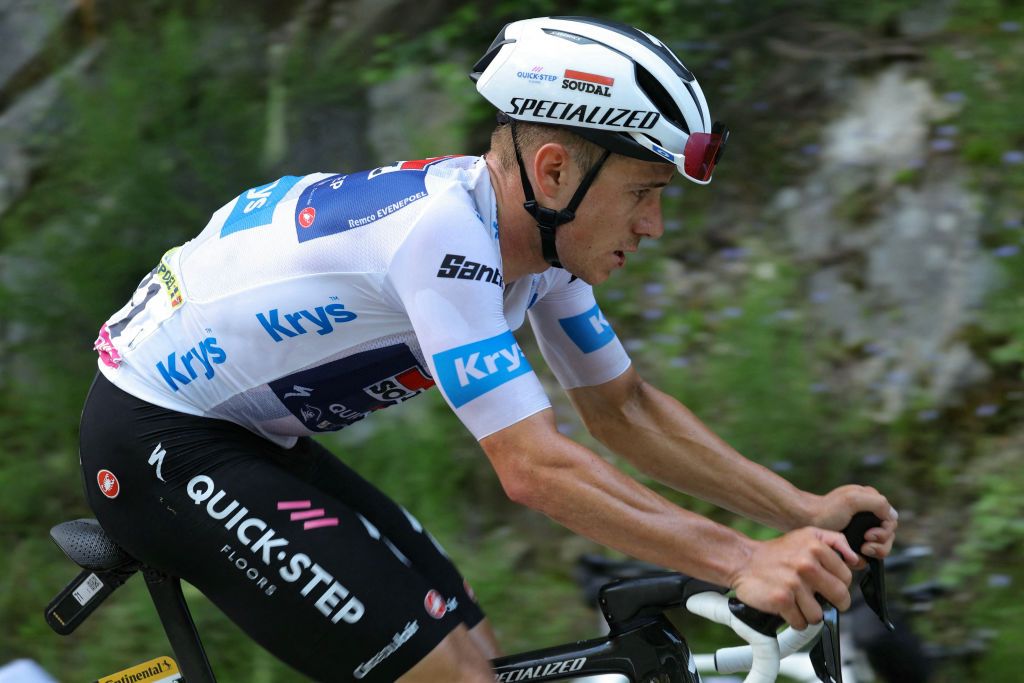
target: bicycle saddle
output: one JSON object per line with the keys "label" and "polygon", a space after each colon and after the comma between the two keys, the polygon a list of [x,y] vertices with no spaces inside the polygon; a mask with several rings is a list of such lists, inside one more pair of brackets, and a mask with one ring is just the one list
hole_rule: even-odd
{"label": "bicycle saddle", "polygon": [[84,569],[95,571],[106,571],[128,567],[138,562],[129,555],[109,538],[96,520],[84,518],[61,523],[50,529],[50,536],[68,558]]}
{"label": "bicycle saddle", "polygon": [[729,589],[678,573],[670,572],[618,580],[606,585],[600,590],[598,602],[606,620],[613,631],[624,624],[639,618],[659,616],[666,609],[684,604],[689,597],[698,593],[709,591],[725,594]]}

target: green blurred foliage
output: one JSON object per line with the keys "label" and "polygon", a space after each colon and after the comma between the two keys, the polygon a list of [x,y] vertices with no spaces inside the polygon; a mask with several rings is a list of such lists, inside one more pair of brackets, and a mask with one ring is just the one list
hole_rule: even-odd
{"label": "green blurred foliage", "polygon": [[[322,31],[326,10],[255,9],[236,4],[132,2],[100,25],[104,47],[100,65],[83,81],[66,83],[67,99],[51,157],[26,194],[1,218],[0,249],[8,272],[0,281],[4,354],[0,369],[0,538],[9,551],[0,580],[0,661],[30,655],[67,680],[104,674],[169,650],[140,580],[134,578],[68,641],[51,634],[40,618],[41,607],[75,572],[45,538],[48,525],[90,513],[82,500],[76,456],[76,419],[96,361],[89,347],[96,329],[167,249],[196,235],[212,212],[243,189],[286,173],[347,167],[325,153],[296,168],[288,143],[311,133],[298,102],[331,118],[360,105],[366,89],[424,64],[460,115],[461,137],[485,146],[492,114],[464,77],[503,21],[547,13],[594,14],[647,27],[687,56],[716,112],[735,132],[712,192],[684,188],[665,198],[666,233],[659,250],[644,250],[598,294],[644,376],[679,397],[738,449],[812,491],[854,480],[870,481],[932,522],[942,577],[956,588],[957,601],[930,621],[931,636],[953,645],[974,626],[996,627],[1000,635],[970,675],[972,680],[1011,680],[1016,674],[1014,643],[1024,636],[1024,610],[991,575],[1006,575],[1016,587],[1024,577],[1012,561],[1024,545],[1024,480],[1019,459],[1021,406],[997,398],[1022,388],[1024,361],[1024,164],[1012,153],[1024,151],[1024,41],[1019,40],[1024,8],[1010,1],[952,2],[944,29],[913,43],[921,51],[913,67],[962,108],[948,123],[957,127],[957,152],[970,170],[991,225],[982,238],[1002,268],[1003,280],[970,332],[972,345],[997,374],[959,409],[935,410],[925,397],[892,424],[876,421],[870,398],[831,381],[833,371],[852,352],[819,335],[807,306],[805,286],[814,264],[792,262],[763,208],[775,191],[814,169],[800,148],[818,142],[820,127],[843,102],[827,93],[831,45],[865,74],[888,62],[870,50],[900,37],[900,18],[924,5],[917,1],[643,2],[521,0],[459,5],[417,36],[380,33],[361,45]],[[508,502],[477,445],[436,394],[326,440],[337,453],[423,520],[468,575],[509,651],[594,636],[593,614],[581,606],[571,576],[572,553],[587,548],[553,524]],[[293,681],[296,675],[254,645],[194,590],[189,593],[196,619],[222,680]],[[761,538],[772,533],[680,495],[658,489],[682,504]],[[680,290],[677,286],[702,268],[722,275],[713,287]],[[841,207],[846,219],[864,215],[874,197],[852,192]],[[779,58],[777,40],[813,53],[804,60]],[[587,445],[594,445],[559,405],[559,416]],[[466,150],[432,150],[424,138],[410,156]],[[738,221],[736,229],[719,234],[722,213]],[[921,174],[909,168],[898,182],[918,183]],[[880,464],[864,464],[871,453],[889,454]],[[995,417],[975,409],[997,403]]]}

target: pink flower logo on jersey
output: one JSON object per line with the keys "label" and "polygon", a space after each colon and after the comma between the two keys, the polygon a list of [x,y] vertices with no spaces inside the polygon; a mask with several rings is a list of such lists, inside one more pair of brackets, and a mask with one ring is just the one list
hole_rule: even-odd
{"label": "pink flower logo on jersey", "polygon": [[447,610],[446,602],[441,594],[435,590],[430,590],[426,595],[424,601],[424,606],[428,614],[435,619],[440,619],[446,614]]}
{"label": "pink flower logo on jersey", "polygon": [[101,491],[107,498],[112,499],[116,498],[120,489],[119,482],[115,475],[110,471],[106,469],[101,469],[97,475],[97,482]]}
{"label": "pink flower logo on jersey", "polygon": [[116,369],[123,361],[119,351],[113,346],[109,331],[105,323],[101,328],[97,338],[94,343],[93,349],[98,352],[100,361],[109,367]]}
{"label": "pink flower logo on jersey", "polygon": [[311,227],[315,220],[316,216],[316,209],[313,207],[307,207],[299,213],[298,220],[301,227],[306,228]]}

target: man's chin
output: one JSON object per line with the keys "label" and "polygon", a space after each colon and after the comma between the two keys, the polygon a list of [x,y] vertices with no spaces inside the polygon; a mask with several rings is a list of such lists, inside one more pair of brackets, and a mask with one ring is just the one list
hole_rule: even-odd
{"label": "man's chin", "polygon": [[587,284],[593,286],[599,285],[611,277],[611,271],[603,272],[591,273],[585,273],[577,274],[573,273],[573,275]]}

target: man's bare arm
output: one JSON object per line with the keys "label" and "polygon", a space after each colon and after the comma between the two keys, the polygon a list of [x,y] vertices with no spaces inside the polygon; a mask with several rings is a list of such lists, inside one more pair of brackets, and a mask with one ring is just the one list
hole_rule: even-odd
{"label": "man's bare arm", "polygon": [[647,475],[677,490],[690,494],[753,520],[783,531],[806,526],[841,530],[856,511],[870,510],[883,520],[883,527],[870,532],[864,551],[882,557],[890,551],[896,525],[895,512],[883,496],[871,487],[846,486],[822,496],[802,491],[768,469],[744,457],[717,436],[681,403],[641,379],[634,369],[630,369],[618,378],[600,386],[570,390],[569,395],[591,433],[610,449],[628,460]]}

